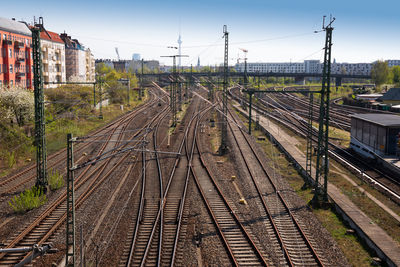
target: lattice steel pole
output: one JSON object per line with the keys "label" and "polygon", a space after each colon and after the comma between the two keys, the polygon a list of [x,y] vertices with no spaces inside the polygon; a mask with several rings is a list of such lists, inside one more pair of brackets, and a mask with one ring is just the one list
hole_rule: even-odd
{"label": "lattice steel pole", "polygon": [[208,81],[207,85],[208,89],[208,99],[211,101],[209,102],[213,102],[213,87],[211,83],[211,74],[209,70],[208,75]]}
{"label": "lattice steel pole", "polygon": [[[329,112],[330,90],[331,66],[331,57],[332,35],[333,27],[330,25],[333,23],[334,19],[325,27],[323,25],[323,28],[326,33],[324,60],[322,83],[321,95],[320,104],[319,125],[318,140],[318,147],[316,167],[316,177],[315,194],[313,200],[316,205],[319,201],[319,196],[322,194],[324,202],[328,200],[327,193],[327,182],[329,170],[328,148],[329,128]],[[323,186],[320,185],[320,180],[323,179]]]}
{"label": "lattice steel pole", "polygon": [[249,135],[251,135],[252,117],[252,103],[253,93],[254,95],[253,90],[248,90],[249,98],[249,123],[248,121],[249,126],[248,127]]}
{"label": "lattice steel pole", "polygon": [[176,63],[176,56],[173,56],[173,84],[172,88],[173,96],[172,102],[173,100],[173,111],[172,109],[173,115],[173,126],[176,126],[177,120],[177,116],[176,99],[177,80]]}
{"label": "lattice steel pole", "polygon": [[223,91],[223,112],[221,138],[221,143],[220,148],[219,150],[221,155],[226,153],[227,151],[227,111],[228,109],[227,104],[227,100],[228,78],[229,73],[228,62],[228,40],[229,32],[227,31],[227,27],[225,24],[223,27],[223,34],[224,32],[223,38],[225,38],[224,55],[224,70]]}
{"label": "lattice steel pole", "polygon": [[142,58],[141,63],[141,70],[140,83],[139,92],[139,96],[138,100],[142,100],[143,88],[143,82],[144,66],[144,61]]}
{"label": "lattice steel pole", "polygon": [[189,87],[190,92],[193,92],[190,90],[193,90],[192,86],[193,88],[193,67],[191,63],[191,67],[190,80],[190,89]]}
{"label": "lattice steel pole", "polygon": [[97,78],[96,76],[96,81],[93,85],[93,106],[95,110],[96,107],[96,88]]}
{"label": "lattice steel pole", "polygon": [[74,188],[74,168],[73,145],[74,140],[70,132],[67,136],[67,207],[66,230],[66,266],[75,266],[75,211]]}
{"label": "lattice steel pole", "polygon": [[43,84],[42,61],[41,53],[40,36],[43,21],[39,18],[39,24],[31,29],[32,33],[33,66],[34,80],[34,93],[35,115],[35,135],[36,157],[36,167],[37,173],[36,186],[42,190],[42,192],[46,193],[48,184],[47,177],[47,157],[45,131],[44,99]]}
{"label": "lattice steel pole", "polygon": [[308,116],[309,116],[307,132],[307,140],[306,169],[306,173],[308,174],[310,181],[305,181],[307,182],[303,185],[303,189],[307,187],[312,178],[312,152],[313,148],[312,144],[313,144],[312,140],[313,134],[313,124],[312,126],[313,118],[313,95],[314,94],[310,93],[309,108],[309,112]]}

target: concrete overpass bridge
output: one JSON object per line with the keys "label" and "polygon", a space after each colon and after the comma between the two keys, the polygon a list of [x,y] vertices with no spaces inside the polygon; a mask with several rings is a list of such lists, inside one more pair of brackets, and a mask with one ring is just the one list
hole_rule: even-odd
{"label": "concrete overpass bridge", "polygon": [[[262,77],[266,78],[271,77],[290,77],[294,78],[296,83],[304,83],[305,78],[322,78],[322,73],[306,73],[268,72],[267,73],[261,72],[248,72],[247,75],[249,77]],[[340,86],[343,79],[371,79],[371,75],[366,75],[344,74],[331,74],[331,78],[334,78],[336,86]],[[224,72],[193,72],[193,77],[223,77]],[[160,77],[158,78],[170,76],[174,74],[170,72],[165,72],[163,73],[159,73],[155,74],[153,73],[143,74],[143,78],[148,77]],[[240,78],[244,77],[244,72],[229,72],[229,77],[234,78]],[[182,77],[189,78],[192,74],[189,72],[181,72],[178,74]],[[142,74],[137,74],[139,78]]]}

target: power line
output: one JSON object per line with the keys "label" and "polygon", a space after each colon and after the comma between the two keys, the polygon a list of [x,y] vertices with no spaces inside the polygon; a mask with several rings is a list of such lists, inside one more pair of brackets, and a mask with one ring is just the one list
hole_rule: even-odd
{"label": "power line", "polygon": [[[314,31],[310,32],[297,34],[288,35],[262,39],[245,41],[236,42],[232,42],[231,45],[245,44],[254,43],[258,43],[271,41],[287,39],[310,35],[321,32],[322,31]],[[129,41],[117,41],[114,39],[108,39],[88,36],[84,36],[74,35],[77,37],[85,39],[90,39],[107,42],[111,42],[117,44],[126,44],[139,46],[150,47],[166,48],[168,45],[144,43],[133,42]],[[198,45],[186,46],[182,46],[183,49],[200,48],[204,47],[207,48],[214,46],[222,46],[225,44],[221,43],[218,44],[214,42],[214,43]]]}

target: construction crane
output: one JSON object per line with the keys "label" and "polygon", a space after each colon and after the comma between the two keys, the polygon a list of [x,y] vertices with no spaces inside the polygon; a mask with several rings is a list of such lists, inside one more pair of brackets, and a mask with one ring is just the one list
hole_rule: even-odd
{"label": "construction crane", "polygon": [[118,47],[115,47],[115,49],[117,56],[118,61],[120,61],[119,50],[118,52]]}

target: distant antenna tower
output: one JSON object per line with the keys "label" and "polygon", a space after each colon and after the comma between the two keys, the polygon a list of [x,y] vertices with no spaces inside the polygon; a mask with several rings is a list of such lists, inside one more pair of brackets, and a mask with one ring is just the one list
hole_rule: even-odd
{"label": "distant antenna tower", "polygon": [[178,63],[178,68],[179,66],[178,70],[181,66],[181,46],[182,42],[181,37],[181,29],[180,20],[179,22],[179,37],[177,43],[178,41],[178,45],[179,49],[178,52],[179,52]]}
{"label": "distant antenna tower", "polygon": [[119,52],[117,47],[115,47],[115,49],[117,56],[118,61],[120,61],[120,59]]}

